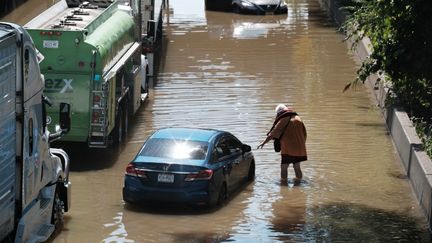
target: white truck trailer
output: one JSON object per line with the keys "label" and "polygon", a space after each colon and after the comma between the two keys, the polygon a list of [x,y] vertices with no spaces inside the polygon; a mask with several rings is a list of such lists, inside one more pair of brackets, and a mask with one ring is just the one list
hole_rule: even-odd
{"label": "white truck trailer", "polygon": [[47,128],[46,106],[50,102],[43,96],[44,80],[39,68],[39,62],[42,57],[37,51],[28,33],[20,26],[9,23],[0,23],[0,241],[29,242],[39,242],[46,241],[56,229],[62,225],[63,217],[63,212],[68,211],[70,206],[69,158],[65,152],[60,149],[50,148],[50,142],[59,138],[70,129],[70,108],[68,104],[62,104],[60,114],[60,124],[54,133],[50,133]]}

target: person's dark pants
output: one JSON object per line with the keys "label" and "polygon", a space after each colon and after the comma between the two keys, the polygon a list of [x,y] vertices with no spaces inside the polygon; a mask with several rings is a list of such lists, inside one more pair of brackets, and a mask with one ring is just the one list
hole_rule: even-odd
{"label": "person's dark pants", "polygon": [[301,170],[300,163],[301,162],[307,160],[307,157],[305,156],[292,156],[284,154],[282,154],[281,157],[281,180],[287,180],[288,174],[288,170],[289,164],[293,163],[293,167],[295,172],[296,178],[294,179],[298,180],[301,180],[303,175]]}

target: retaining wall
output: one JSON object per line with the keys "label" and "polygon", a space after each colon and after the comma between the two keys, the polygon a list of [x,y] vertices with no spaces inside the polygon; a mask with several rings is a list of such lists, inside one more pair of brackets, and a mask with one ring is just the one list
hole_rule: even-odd
{"label": "retaining wall", "polygon": [[[365,83],[372,90],[377,105],[381,110],[394,143],[404,167],[407,176],[412,186],[413,191],[416,196],[426,218],[430,229],[432,231],[431,223],[432,217],[432,163],[431,159],[426,152],[421,150],[421,140],[417,135],[415,129],[406,112],[401,107],[386,106],[386,101],[388,89],[383,82],[376,83],[377,76],[371,76]],[[329,15],[339,24],[344,23],[347,14],[340,10],[336,0],[318,0],[323,7],[328,10]],[[357,47],[355,53],[360,60],[364,60],[370,53],[370,43],[368,39],[364,39]]]}

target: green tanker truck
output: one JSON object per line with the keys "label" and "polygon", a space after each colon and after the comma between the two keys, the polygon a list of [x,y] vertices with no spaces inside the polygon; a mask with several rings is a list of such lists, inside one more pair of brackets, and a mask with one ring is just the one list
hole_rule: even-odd
{"label": "green tanker truck", "polygon": [[142,55],[141,38],[141,23],[140,0],[120,1],[98,0],[91,1],[69,0],[62,0],[39,15],[24,26],[30,34],[39,52],[40,67],[45,79],[45,92],[53,105],[48,111],[48,124],[55,124],[59,122],[54,118],[59,104],[63,102],[71,104],[72,114],[72,121],[70,133],[61,139],[65,142],[76,142],[87,143],[89,147],[105,148],[113,144],[121,143],[127,134],[129,117],[134,115],[148,94],[147,65],[146,58]]}

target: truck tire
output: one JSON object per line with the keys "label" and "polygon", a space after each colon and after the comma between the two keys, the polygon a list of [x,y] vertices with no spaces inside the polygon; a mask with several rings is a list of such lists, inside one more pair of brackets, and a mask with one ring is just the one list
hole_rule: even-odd
{"label": "truck tire", "polygon": [[55,193],[54,198],[53,206],[52,211],[51,222],[55,227],[55,231],[57,231],[61,229],[63,225],[64,220],[63,222],[64,208],[63,203],[60,198],[60,194],[58,185],[56,185]]}

